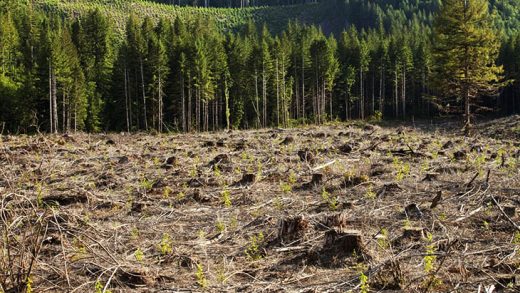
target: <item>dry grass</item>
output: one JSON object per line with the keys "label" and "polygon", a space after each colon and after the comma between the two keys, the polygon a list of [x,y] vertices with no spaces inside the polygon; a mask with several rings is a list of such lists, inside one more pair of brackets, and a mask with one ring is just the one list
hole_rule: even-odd
{"label": "dry grass", "polygon": [[[421,130],[406,127],[394,128],[342,124],[289,130],[268,130],[207,134],[167,135],[91,135],[3,137],[0,153],[0,193],[6,205],[2,205],[3,220],[0,227],[11,234],[4,236],[40,249],[28,253],[35,262],[29,275],[33,292],[102,292],[245,291],[342,292],[349,290],[403,290],[409,292],[444,291],[455,288],[461,291],[476,291],[479,286],[508,287],[511,291],[520,289],[518,280],[520,235],[514,225],[520,222],[519,211],[511,215],[511,210],[520,206],[519,142],[481,137],[465,138],[455,131],[441,132],[425,127]],[[17,217],[27,217],[25,224],[13,229]],[[7,293],[15,282],[7,280],[2,285]],[[0,281],[9,273],[0,272]]]}

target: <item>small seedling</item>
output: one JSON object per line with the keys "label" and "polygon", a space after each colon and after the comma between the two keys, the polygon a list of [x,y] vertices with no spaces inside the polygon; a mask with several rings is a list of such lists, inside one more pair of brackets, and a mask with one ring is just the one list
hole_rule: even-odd
{"label": "small seedling", "polygon": [[170,187],[168,187],[168,186],[164,188],[163,193],[163,197],[164,199],[168,199],[173,191]]}
{"label": "small seedling", "polygon": [[217,220],[215,226],[216,229],[218,233],[223,233],[225,231],[226,227],[225,223],[221,220]]}
{"label": "small seedling", "polygon": [[264,240],[264,236],[262,232],[261,232],[257,234],[259,235],[254,235],[250,237],[249,244],[245,251],[246,256],[249,260],[254,261],[262,259],[262,255],[260,247],[262,243]]}
{"label": "small seedling", "polygon": [[224,206],[228,208],[232,206],[231,198],[231,194],[229,190],[227,189],[226,189],[221,192],[221,201]]}
{"label": "small seedling", "polygon": [[197,284],[202,288],[207,288],[208,286],[208,281],[206,278],[203,268],[202,264],[198,263],[196,267],[196,274]]}
{"label": "small seedling", "polygon": [[369,280],[367,276],[362,272],[360,274],[359,280],[360,278],[360,292],[363,293],[368,293],[370,289],[369,284]]}
{"label": "small seedling", "polygon": [[134,253],[134,256],[136,260],[136,261],[141,262],[144,260],[144,255],[143,251],[139,248],[138,247]]}
{"label": "small seedling", "polygon": [[426,255],[423,260],[424,262],[424,270],[426,273],[430,273],[434,271],[436,259],[435,252],[435,247],[432,243],[433,241],[433,237],[431,233],[427,233],[426,241],[429,243],[426,247]]}
{"label": "small seedling", "polygon": [[163,235],[159,246],[161,254],[163,255],[167,255],[172,253],[173,251],[173,245],[171,237],[168,233],[164,233]]}

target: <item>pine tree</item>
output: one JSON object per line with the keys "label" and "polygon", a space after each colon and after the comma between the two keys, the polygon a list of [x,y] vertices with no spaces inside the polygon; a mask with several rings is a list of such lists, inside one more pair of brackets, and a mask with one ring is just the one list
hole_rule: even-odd
{"label": "pine tree", "polygon": [[472,123],[471,114],[471,107],[479,96],[495,94],[499,88],[505,85],[502,81],[503,68],[494,64],[498,54],[499,45],[497,35],[493,29],[491,17],[489,13],[488,0],[445,0],[442,7],[435,20],[434,27],[434,54],[436,87],[447,96],[454,96],[463,101],[465,118],[465,131],[468,132],[471,128]]}

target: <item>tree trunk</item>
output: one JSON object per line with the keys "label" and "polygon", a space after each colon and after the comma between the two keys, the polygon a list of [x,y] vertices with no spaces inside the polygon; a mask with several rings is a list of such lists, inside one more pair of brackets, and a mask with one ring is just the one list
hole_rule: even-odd
{"label": "tree trunk", "polygon": [[125,112],[126,124],[127,132],[130,132],[130,128],[129,111],[129,104],[128,87],[127,70],[126,65],[125,63],[124,74],[124,83],[125,101]]}
{"label": "tree trunk", "polygon": [[181,104],[182,112],[181,110],[182,120],[181,122],[182,126],[183,132],[186,132],[187,130],[186,115],[186,109],[185,94],[184,77],[181,71],[180,73],[180,79],[181,99]]}
{"label": "tree trunk", "polygon": [[140,61],[140,65],[141,81],[142,94],[143,102],[143,106],[144,122],[145,130],[148,131],[147,113],[146,98],[145,92],[144,75],[143,61],[141,57]]}
{"label": "tree trunk", "polygon": [[49,64],[49,122],[50,130],[49,128],[50,133],[54,133],[53,113],[52,90],[52,65]]}

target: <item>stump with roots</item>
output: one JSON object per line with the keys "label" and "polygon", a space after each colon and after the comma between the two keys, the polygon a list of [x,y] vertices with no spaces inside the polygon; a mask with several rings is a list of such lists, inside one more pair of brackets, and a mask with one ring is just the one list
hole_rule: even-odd
{"label": "stump with roots", "polygon": [[300,216],[291,217],[280,220],[278,235],[278,239],[282,242],[294,241],[304,237],[310,226],[310,222],[302,215]]}

